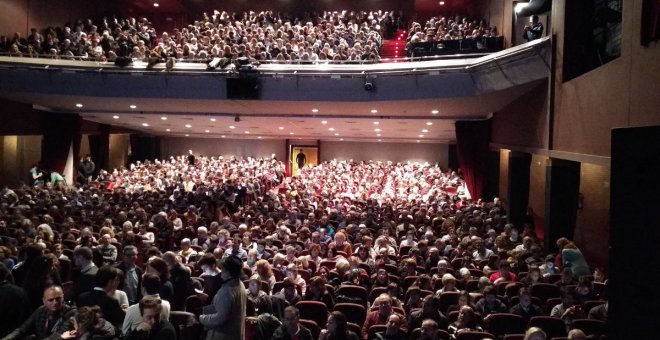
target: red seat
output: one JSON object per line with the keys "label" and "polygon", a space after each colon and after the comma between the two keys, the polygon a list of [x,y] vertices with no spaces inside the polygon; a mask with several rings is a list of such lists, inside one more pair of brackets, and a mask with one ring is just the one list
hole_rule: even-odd
{"label": "red seat", "polygon": [[566,325],[562,319],[548,316],[537,316],[531,318],[529,325],[531,327],[537,327],[542,329],[546,334],[548,338],[559,337],[565,337],[567,334],[566,329]]}
{"label": "red seat", "polygon": [[360,298],[365,306],[369,298],[367,290],[363,287],[359,286],[347,285],[341,285],[336,291],[336,296],[343,295],[356,298]]}
{"label": "red seat", "polygon": [[296,305],[300,312],[300,318],[313,321],[320,327],[325,328],[327,322],[328,312],[327,306],[324,303],[316,301],[299,301]]}
{"label": "red seat", "polygon": [[368,331],[368,335],[367,339],[369,339],[370,340],[375,338],[375,335],[376,333],[385,331],[387,327],[384,325],[374,325],[370,327]]}
{"label": "red seat", "polygon": [[302,319],[302,317],[299,321],[302,325],[308,328],[312,334],[312,339],[316,339],[320,336],[321,328],[312,320]]}
{"label": "red seat", "polygon": [[531,296],[539,298],[544,303],[551,298],[557,298],[561,296],[560,288],[554,284],[546,283],[536,283],[531,286],[530,290]]}
{"label": "red seat", "polygon": [[509,313],[494,313],[487,316],[484,320],[486,323],[486,329],[491,333],[499,337],[500,337],[506,334],[518,334],[525,333],[527,326],[526,320],[521,316]]}
{"label": "red seat", "polygon": [[490,333],[486,332],[470,331],[465,331],[458,333],[455,338],[457,340],[481,340],[489,338],[490,339],[495,339],[494,335]]}
{"label": "red seat", "polygon": [[367,311],[365,307],[361,305],[350,303],[339,303],[334,306],[334,311],[339,311],[343,313],[346,317],[346,319],[356,323],[359,325],[364,324],[367,315]]}
{"label": "red seat", "polygon": [[359,336],[361,333],[361,326],[355,323],[351,322],[347,322],[348,329],[351,331],[352,331]]}

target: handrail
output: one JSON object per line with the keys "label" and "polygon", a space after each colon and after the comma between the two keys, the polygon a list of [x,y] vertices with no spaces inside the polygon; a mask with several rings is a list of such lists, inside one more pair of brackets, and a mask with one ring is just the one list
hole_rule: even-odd
{"label": "handrail", "polygon": [[[546,37],[501,51],[471,58],[465,55],[458,55],[453,59],[427,60],[418,61],[413,59],[407,62],[393,63],[347,64],[297,64],[267,63],[261,64],[256,68],[260,76],[282,76],[286,75],[303,76],[333,76],[366,77],[376,75],[404,75],[434,72],[444,72],[469,71],[485,65],[515,56],[528,56],[532,54],[539,54],[544,46],[550,43],[550,38]],[[23,68],[56,71],[125,73],[166,72],[165,63],[159,63],[150,69],[145,61],[134,61],[131,65],[124,67],[115,66],[113,62],[87,61],[60,59],[43,59],[19,57],[0,57],[0,68]],[[229,68],[225,69],[207,70],[207,63],[197,62],[177,62],[171,73],[233,75],[238,75],[237,71]]]}

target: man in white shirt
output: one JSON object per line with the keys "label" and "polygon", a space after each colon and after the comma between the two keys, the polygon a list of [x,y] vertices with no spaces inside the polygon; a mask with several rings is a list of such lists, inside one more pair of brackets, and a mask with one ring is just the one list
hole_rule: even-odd
{"label": "man in white shirt", "polygon": [[[122,327],[122,333],[125,336],[138,326],[143,321],[138,302],[127,309],[124,321]],[[155,298],[160,299],[158,292],[160,285],[160,279],[158,275],[154,274],[144,274],[142,281],[142,288],[143,298]],[[161,319],[169,320],[171,306],[169,302],[161,299],[161,304],[162,308],[161,315]]]}

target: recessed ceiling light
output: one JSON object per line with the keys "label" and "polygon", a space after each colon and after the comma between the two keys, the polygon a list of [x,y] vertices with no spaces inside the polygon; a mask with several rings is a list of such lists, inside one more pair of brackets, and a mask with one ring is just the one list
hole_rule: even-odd
{"label": "recessed ceiling light", "polygon": [[293,135],[294,135],[294,132],[291,132],[288,134]]}
{"label": "recessed ceiling light", "polygon": [[262,139],[262,136],[258,136],[258,139]]}
{"label": "recessed ceiling light", "polygon": [[162,120],[166,120],[169,119],[165,116],[162,116],[161,119]]}
{"label": "recessed ceiling light", "polygon": [[205,133],[209,133],[211,131],[207,129],[206,131],[205,129]]}
{"label": "recessed ceiling light", "polygon": [[377,137],[381,137],[381,134],[377,134]]}
{"label": "recessed ceiling light", "polygon": [[225,135],[221,135],[221,138],[225,138],[226,136]]}
{"label": "recessed ceiling light", "polygon": [[228,127],[231,129],[235,129],[235,126],[232,125]]}
{"label": "recessed ceiling light", "polygon": [[188,128],[192,128],[192,125],[190,124],[186,124],[185,127]]}
{"label": "recessed ceiling light", "polygon": [[422,138],[425,136],[422,134],[420,134],[419,137]]}
{"label": "recessed ceiling light", "polygon": [[321,124],[325,124],[329,123],[325,120],[321,121]]}
{"label": "recessed ceiling light", "polygon": [[379,128],[374,129],[375,132],[381,132],[381,129]]}
{"label": "recessed ceiling light", "polygon": [[339,136],[339,133],[336,133],[333,135],[338,136]]}
{"label": "recessed ceiling light", "polygon": [[119,119],[119,116],[117,115],[115,115],[111,118],[115,119]]}
{"label": "recessed ceiling light", "polygon": [[77,107],[80,108],[84,107],[83,106],[83,104],[79,103],[78,103],[74,105]]}
{"label": "recessed ceiling light", "polygon": [[421,130],[422,133],[428,133],[428,130],[426,129]]}
{"label": "recessed ceiling light", "polygon": [[170,132],[172,130],[168,128],[167,130],[166,128],[166,132]]}
{"label": "recessed ceiling light", "polygon": [[159,7],[159,3],[156,2],[152,5],[155,7]]}
{"label": "recessed ceiling light", "polygon": [[335,131],[335,129],[331,127],[332,128],[327,129],[330,131]]}
{"label": "recessed ceiling light", "polygon": [[432,115],[433,113],[434,115],[439,113],[439,110],[435,109],[431,111]]}
{"label": "recessed ceiling light", "polygon": [[378,142],[381,142],[382,140],[383,139],[378,139]]}
{"label": "recessed ceiling light", "polygon": [[280,130],[284,130],[284,127],[280,126],[279,129]]}
{"label": "recessed ceiling light", "polygon": [[189,134],[185,134],[186,138],[187,137],[191,136]]}
{"label": "recessed ceiling light", "polygon": [[216,122],[217,119],[215,118],[210,118],[210,121],[215,122]]}
{"label": "recessed ceiling light", "polygon": [[314,108],[312,110],[313,113],[317,113],[319,110],[320,109]]}
{"label": "recessed ceiling light", "polygon": [[433,125],[433,123],[431,122],[426,122],[426,125],[429,126]]}
{"label": "recessed ceiling light", "polygon": [[251,133],[248,131],[243,132],[246,134],[247,134]]}
{"label": "recessed ceiling light", "polygon": [[142,123],[142,126],[147,127],[150,125],[147,123]]}
{"label": "recessed ceiling light", "polygon": [[136,109],[138,107],[135,105],[130,105],[129,107],[132,109]]}
{"label": "recessed ceiling light", "polygon": [[416,140],[417,143],[420,143],[420,140]]}
{"label": "recessed ceiling light", "polygon": [[341,138],[340,137],[340,141],[343,141],[345,139]]}
{"label": "recessed ceiling light", "polygon": [[374,113],[378,113],[378,110],[374,109],[373,109],[369,112]]}
{"label": "recessed ceiling light", "polygon": [[379,125],[379,122],[378,121],[374,121],[373,124],[375,125]]}
{"label": "recessed ceiling light", "polygon": [[439,5],[441,6],[445,5],[445,1],[439,1]]}

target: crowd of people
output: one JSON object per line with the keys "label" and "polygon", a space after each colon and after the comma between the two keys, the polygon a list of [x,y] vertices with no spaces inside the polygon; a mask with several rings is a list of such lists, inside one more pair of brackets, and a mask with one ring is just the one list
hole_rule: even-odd
{"label": "crowd of people", "polygon": [[473,20],[465,16],[456,15],[451,17],[433,17],[426,21],[424,25],[418,22],[413,22],[407,38],[407,43],[412,44],[431,41],[442,42],[440,41],[467,39],[478,39],[486,37],[495,37],[500,36],[496,27],[492,27],[484,20]]}
{"label": "crowd of people", "polygon": [[363,61],[375,62],[379,60],[379,52],[383,37],[393,34],[397,27],[404,27],[402,14],[394,11],[342,11],[311,13],[295,16],[270,11],[235,13],[215,11],[211,14],[205,13],[197,20],[185,27],[177,28],[170,32],[158,32],[147,18],[104,18],[98,23],[90,19],[80,20],[62,27],[51,27],[41,30],[33,28],[26,38],[17,32],[10,36],[0,36],[0,52],[14,56],[35,57],[44,55],[55,58],[113,61],[120,57],[148,61],[171,58],[179,60],[199,60],[206,61],[216,58],[226,58],[233,61],[242,56],[255,61],[302,62]]}
{"label": "crowd of people", "polygon": [[299,176],[286,178],[284,164],[275,158],[247,159],[197,156],[191,153],[170,159],[139,162],[124,169],[99,172],[96,178],[75,189],[40,184],[13,189],[3,187],[0,193],[0,305],[16,307],[0,309],[0,339],[45,338],[82,339],[199,339],[203,332],[204,339],[440,339],[483,330],[497,337],[507,333],[498,318],[505,313],[513,313],[520,327],[510,330],[534,340],[568,335],[572,340],[599,335],[593,328],[578,329],[587,321],[606,322],[608,306],[603,269],[591,269],[574,243],[564,238],[557,240],[558,253],[545,254],[532,225],[515,226],[507,223],[503,202],[472,200],[455,191],[463,183],[459,173],[443,170],[435,165],[414,163],[331,161],[303,169]]}

